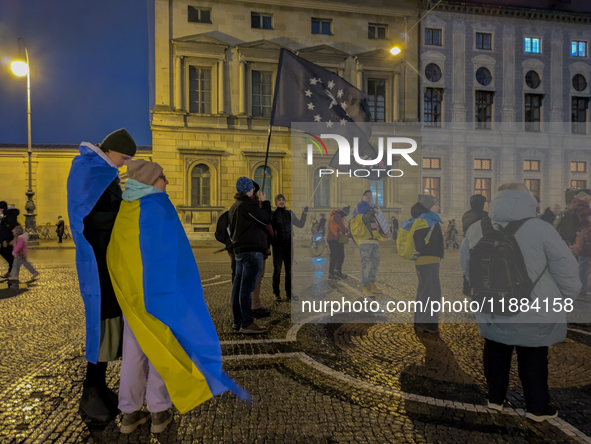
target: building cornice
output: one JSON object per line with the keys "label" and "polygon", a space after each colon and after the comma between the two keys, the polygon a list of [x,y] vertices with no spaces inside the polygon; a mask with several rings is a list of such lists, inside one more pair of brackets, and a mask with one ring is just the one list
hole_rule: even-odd
{"label": "building cornice", "polygon": [[576,13],[529,8],[510,7],[506,6],[478,5],[456,2],[443,1],[436,6],[435,10],[439,12],[445,12],[480,15],[493,16],[504,18],[528,20],[538,20],[555,21],[563,23],[580,24],[591,24],[591,14],[585,13]]}
{"label": "building cornice", "polygon": [[232,4],[241,3],[251,5],[263,5],[274,6],[284,8],[290,8],[310,10],[317,10],[368,15],[376,15],[392,17],[417,17],[419,10],[418,8],[395,8],[373,7],[361,2],[357,4],[344,4],[341,2],[322,2],[306,0],[258,0],[254,1],[248,0],[216,0],[220,3],[227,3]]}

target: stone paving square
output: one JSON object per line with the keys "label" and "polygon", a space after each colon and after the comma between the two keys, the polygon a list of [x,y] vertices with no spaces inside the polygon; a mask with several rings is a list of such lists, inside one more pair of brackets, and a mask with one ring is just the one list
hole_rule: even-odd
{"label": "stone paving square", "polygon": [[[220,337],[225,370],[252,395],[254,402],[249,406],[228,393],[207,402],[185,415],[176,414],[168,431],[158,435],[151,434],[147,423],[130,435],[119,434],[120,418],[103,426],[85,423],[77,411],[85,371],[83,304],[78,292],[73,249],[31,250],[31,260],[41,272],[40,280],[9,288],[5,282],[0,283],[0,443],[399,443],[591,443],[591,326],[571,323],[567,340],[550,348],[550,390],[553,404],[559,409],[559,419],[539,424],[524,418],[524,402],[515,364],[512,369],[508,399],[510,407],[500,414],[485,408],[486,387],[482,367],[482,341],[474,324],[442,323],[439,337],[416,335],[410,323],[334,323],[292,324],[293,305],[273,302],[270,270],[264,278],[261,298],[273,315],[260,321],[270,329],[269,334],[247,337],[235,333],[231,327],[229,262],[225,254],[212,254],[213,248],[194,248],[211,314]],[[304,249],[296,249],[295,294],[314,284],[350,296],[359,293],[360,285],[355,275],[359,257],[354,247],[348,247],[344,271],[351,276],[345,283],[325,281],[327,261],[314,261]],[[387,293],[412,299],[417,282],[411,266],[384,248],[378,281]],[[461,280],[458,253],[450,252],[442,264],[443,295],[457,294]],[[108,368],[108,384],[117,391],[119,361]]]}

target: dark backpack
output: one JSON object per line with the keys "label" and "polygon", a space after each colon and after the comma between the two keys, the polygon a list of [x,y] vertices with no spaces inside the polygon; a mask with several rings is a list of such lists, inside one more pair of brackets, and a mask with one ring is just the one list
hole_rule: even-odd
{"label": "dark backpack", "polygon": [[564,240],[570,243],[574,243],[576,239],[576,232],[574,227],[572,210],[570,204],[562,211],[557,215],[553,225],[562,238]]}
{"label": "dark backpack", "polygon": [[470,251],[469,278],[472,299],[479,302],[482,313],[510,316],[516,315],[521,311],[509,309],[510,299],[517,298],[520,307],[522,298],[529,299],[535,286],[546,270],[547,266],[534,283],[529,278],[523,256],[514,235],[525,222],[531,218],[527,218],[508,223],[505,227],[498,230],[494,229],[490,218],[486,217],[480,221],[483,236]]}
{"label": "dark backpack", "polygon": [[215,233],[215,237],[217,241],[226,245],[231,241],[229,233],[229,210],[220,215],[217,221],[216,229]]}

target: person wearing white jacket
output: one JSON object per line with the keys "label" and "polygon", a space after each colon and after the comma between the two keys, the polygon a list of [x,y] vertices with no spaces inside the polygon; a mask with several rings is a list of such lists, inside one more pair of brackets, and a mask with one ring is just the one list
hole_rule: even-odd
{"label": "person wearing white jacket", "polygon": [[[577,261],[557,232],[551,225],[536,217],[536,203],[529,190],[521,183],[501,184],[489,207],[489,216],[495,229],[506,226],[509,222],[529,218],[514,235],[520,248],[530,279],[534,282],[543,273],[532,292],[530,307],[537,300],[540,308],[521,312],[510,317],[480,313],[476,314],[480,335],[485,339],[483,358],[485,375],[488,387],[488,407],[498,410],[502,410],[508,385],[513,349],[517,351],[519,374],[523,386],[528,418],[540,422],[557,416],[557,410],[549,404],[548,379],[548,346],[564,341],[567,331],[565,311],[554,311],[554,301],[561,297],[562,306],[566,298],[575,299],[580,292],[581,284],[578,274]],[[482,237],[481,223],[475,223],[467,231],[460,250],[462,270],[469,280],[470,251]],[[544,301],[547,297],[549,301],[548,310]]]}

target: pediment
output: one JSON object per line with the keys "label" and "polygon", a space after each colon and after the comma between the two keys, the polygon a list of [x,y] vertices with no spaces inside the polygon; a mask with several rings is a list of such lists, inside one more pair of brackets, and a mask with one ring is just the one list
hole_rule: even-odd
{"label": "pediment", "polygon": [[471,150],[470,151],[471,156],[476,158],[480,157],[487,158],[492,158],[496,157],[498,153],[494,150],[489,148],[483,147],[479,147]]}
{"label": "pediment", "polygon": [[473,63],[476,65],[486,65],[493,66],[496,64],[496,60],[493,57],[486,55],[481,54],[476,56],[472,58]]}
{"label": "pediment", "polygon": [[298,55],[303,54],[326,55],[339,56],[345,58],[350,55],[346,52],[330,46],[324,44],[315,46],[300,49],[295,53]]}
{"label": "pediment", "polygon": [[531,59],[527,59],[522,62],[522,66],[525,70],[529,71],[530,70],[535,70],[539,72],[542,72],[545,66],[545,65],[542,61],[538,59],[530,58]]}
{"label": "pediment", "polygon": [[281,49],[291,50],[289,48],[271,41],[265,39],[236,45],[240,60],[250,62],[257,62],[276,63],[279,57],[279,53]]}
{"label": "pediment", "polygon": [[436,146],[423,146],[421,149],[421,154],[425,155],[426,154],[430,155],[443,156],[447,154],[447,151],[443,148]]}
{"label": "pediment", "polygon": [[591,70],[591,66],[589,64],[582,62],[576,62],[569,65],[569,69],[571,74],[571,78],[574,75],[578,73],[582,73],[588,76]]}
{"label": "pediment", "polygon": [[396,56],[391,55],[389,51],[385,49],[377,49],[379,50],[374,50],[358,54],[355,55],[355,59],[382,59],[387,58],[387,59],[395,57]]}
{"label": "pediment", "polygon": [[204,34],[196,34],[187,36],[171,40],[173,44],[180,43],[191,43],[213,45],[222,46],[227,49],[229,46],[227,43]]}
{"label": "pediment", "polygon": [[399,64],[395,62],[402,60],[402,59],[392,55],[387,49],[379,49],[358,54],[353,57],[357,63],[363,65],[363,69],[373,69],[387,71],[396,71]]}
{"label": "pediment", "polygon": [[436,51],[427,51],[421,54],[421,56],[425,64],[428,59],[429,63],[433,62],[437,62],[442,63],[446,60],[446,56],[440,52]]}
{"label": "pediment", "polygon": [[279,44],[268,40],[264,39],[245,43],[243,43],[235,46],[238,50],[251,49],[270,50],[274,50],[278,51],[283,48],[290,49]]}

